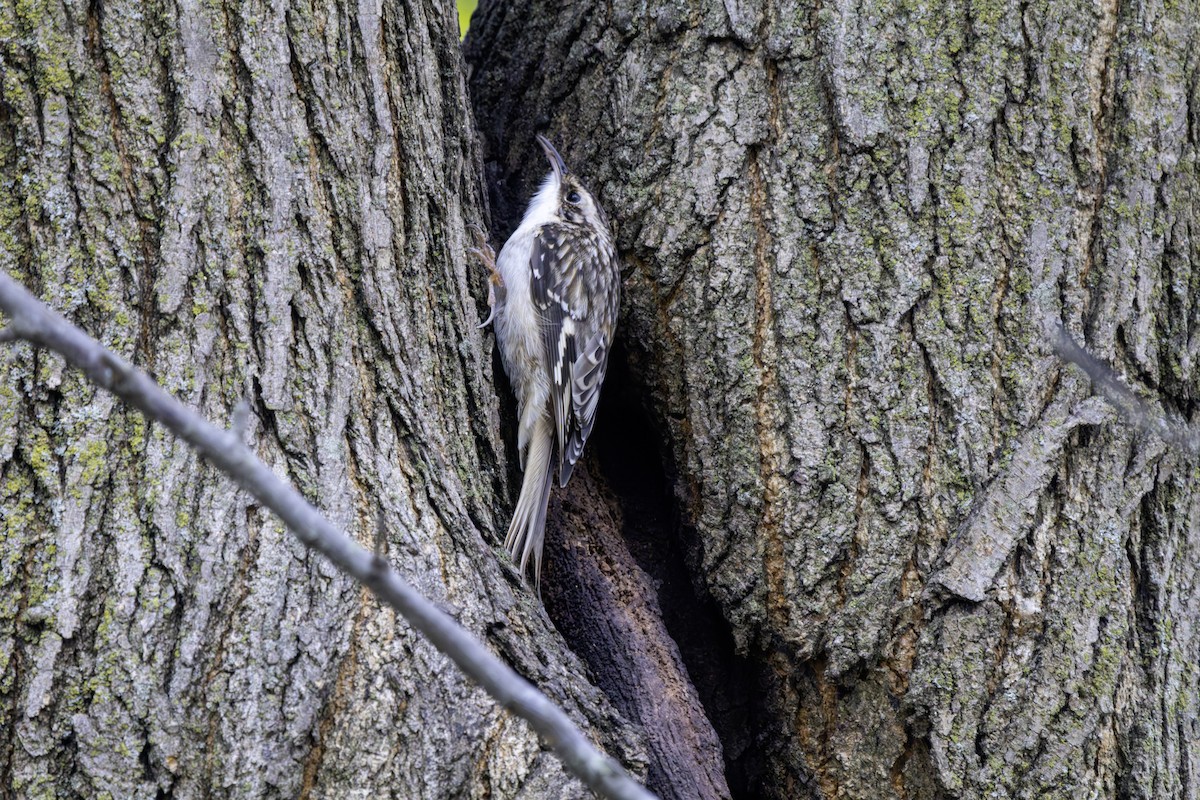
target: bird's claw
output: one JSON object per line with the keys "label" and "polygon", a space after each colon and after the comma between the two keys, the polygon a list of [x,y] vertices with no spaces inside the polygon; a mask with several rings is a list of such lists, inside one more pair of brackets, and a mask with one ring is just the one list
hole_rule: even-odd
{"label": "bird's claw", "polygon": [[493,273],[495,273],[495,253],[489,243],[486,232],[479,226],[473,223],[469,226],[474,243],[474,247],[468,248],[468,252],[478,257],[483,264]]}
{"label": "bird's claw", "polygon": [[479,329],[485,328],[494,321],[496,300],[495,285],[491,280],[488,284],[488,296],[489,314],[487,318],[476,327]]}
{"label": "bird's claw", "polygon": [[503,288],[503,280],[496,266],[494,251],[488,242],[486,232],[479,226],[471,223],[470,228],[476,246],[468,248],[467,252],[476,257],[489,271],[488,294],[489,315],[485,321],[480,324],[477,328],[484,328],[493,322],[495,315],[495,308],[497,301],[497,287]]}

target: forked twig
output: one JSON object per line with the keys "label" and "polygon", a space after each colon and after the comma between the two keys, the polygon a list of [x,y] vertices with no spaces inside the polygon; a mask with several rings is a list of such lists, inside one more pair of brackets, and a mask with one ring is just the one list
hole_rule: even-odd
{"label": "forked twig", "polygon": [[1086,373],[1099,393],[1114,407],[1127,422],[1144,431],[1155,434],[1170,446],[1183,451],[1192,457],[1200,455],[1200,431],[1179,420],[1152,408],[1127,387],[1113,370],[1077,343],[1060,324],[1050,328],[1050,344],[1060,357],[1076,365]]}

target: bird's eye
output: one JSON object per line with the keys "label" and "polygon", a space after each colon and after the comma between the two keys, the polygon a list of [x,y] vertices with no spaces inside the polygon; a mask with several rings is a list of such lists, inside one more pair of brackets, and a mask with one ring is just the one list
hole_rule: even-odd
{"label": "bird's eye", "polygon": [[576,204],[580,203],[582,198],[579,192],[575,191],[571,191],[566,198],[569,203]]}

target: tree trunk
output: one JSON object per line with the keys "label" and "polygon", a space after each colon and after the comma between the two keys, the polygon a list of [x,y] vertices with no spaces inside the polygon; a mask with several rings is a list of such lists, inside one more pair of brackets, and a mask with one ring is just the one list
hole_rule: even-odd
{"label": "tree trunk", "polygon": [[[676,543],[658,551],[684,564],[690,580],[662,582],[658,599],[720,740],[734,797],[1196,797],[1200,792],[1198,709],[1200,496],[1195,461],[1123,423],[1051,349],[1046,335],[1061,321],[1160,410],[1195,419],[1200,376],[1200,4],[1184,2],[816,4],[561,2],[517,0],[484,5],[466,45],[495,216],[510,230],[543,167],[532,136],[545,131],[599,196],[617,226],[626,286],[616,392],[638,397],[648,423],[603,409],[592,448],[623,453],[607,469],[613,477],[648,462],[659,465],[669,494],[646,524],[663,526]],[[554,612],[561,628],[587,615],[569,604]],[[613,503],[644,503],[646,488],[628,487]],[[632,551],[647,537],[626,525]],[[711,632],[713,603],[727,634]]]}
{"label": "tree trunk", "polygon": [[[485,273],[465,257],[468,224],[483,219],[482,183],[452,9],[429,0],[356,4],[49,2],[0,3],[0,266],[210,419],[227,421],[242,397],[250,404],[248,437],[254,449],[351,535],[369,545],[381,518],[388,561],[559,702],[612,753],[637,770],[645,765],[641,739],[594,686],[496,543],[507,522],[510,488],[493,378],[490,335],[478,331]],[[155,797],[575,797],[584,793],[523,723],[501,710],[392,613],[289,536],[279,523],[183,446],[45,353],[6,345],[0,368],[0,782],[4,796]]]}

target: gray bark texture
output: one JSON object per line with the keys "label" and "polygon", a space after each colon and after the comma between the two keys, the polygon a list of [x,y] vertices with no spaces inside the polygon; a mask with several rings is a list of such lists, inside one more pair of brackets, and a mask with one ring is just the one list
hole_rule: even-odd
{"label": "gray bark texture", "polygon": [[1158,410],[1195,422],[1200,373],[1200,6],[1194,0],[794,2],[668,2],[516,0],[484,4],[467,39],[471,91],[498,228],[512,228],[543,164],[532,137],[544,131],[599,196],[614,221],[626,269],[619,369],[653,431],[621,432],[626,420],[602,411],[594,442],[638,436],[612,474],[652,460],[667,476],[668,533],[680,544],[688,585],[662,583],[661,606],[713,603],[732,640],[732,666],[720,667],[689,648],[710,618],[677,621],[673,634],[721,740],[733,796],[785,798],[1180,798],[1200,796],[1200,630],[1200,473],[1194,460],[1128,425],[1092,392],[1086,376],[1055,358],[1046,336],[1060,321]]}
{"label": "gray bark texture", "polygon": [[[0,267],[211,419],[227,424],[240,399],[248,399],[250,446],[346,531],[369,547],[382,516],[386,559],[566,709],[601,745],[636,771],[646,769],[642,739],[595,686],[497,544],[507,522],[509,484],[488,334],[477,331],[485,274],[465,256],[468,223],[484,220],[481,172],[452,7],[424,0],[357,4],[96,2],[0,2]],[[56,357],[18,344],[0,359],[0,797],[172,797],[577,797],[586,794],[524,724],[500,709],[391,612],[288,534],[278,522],[175,439],[93,387]]]}

